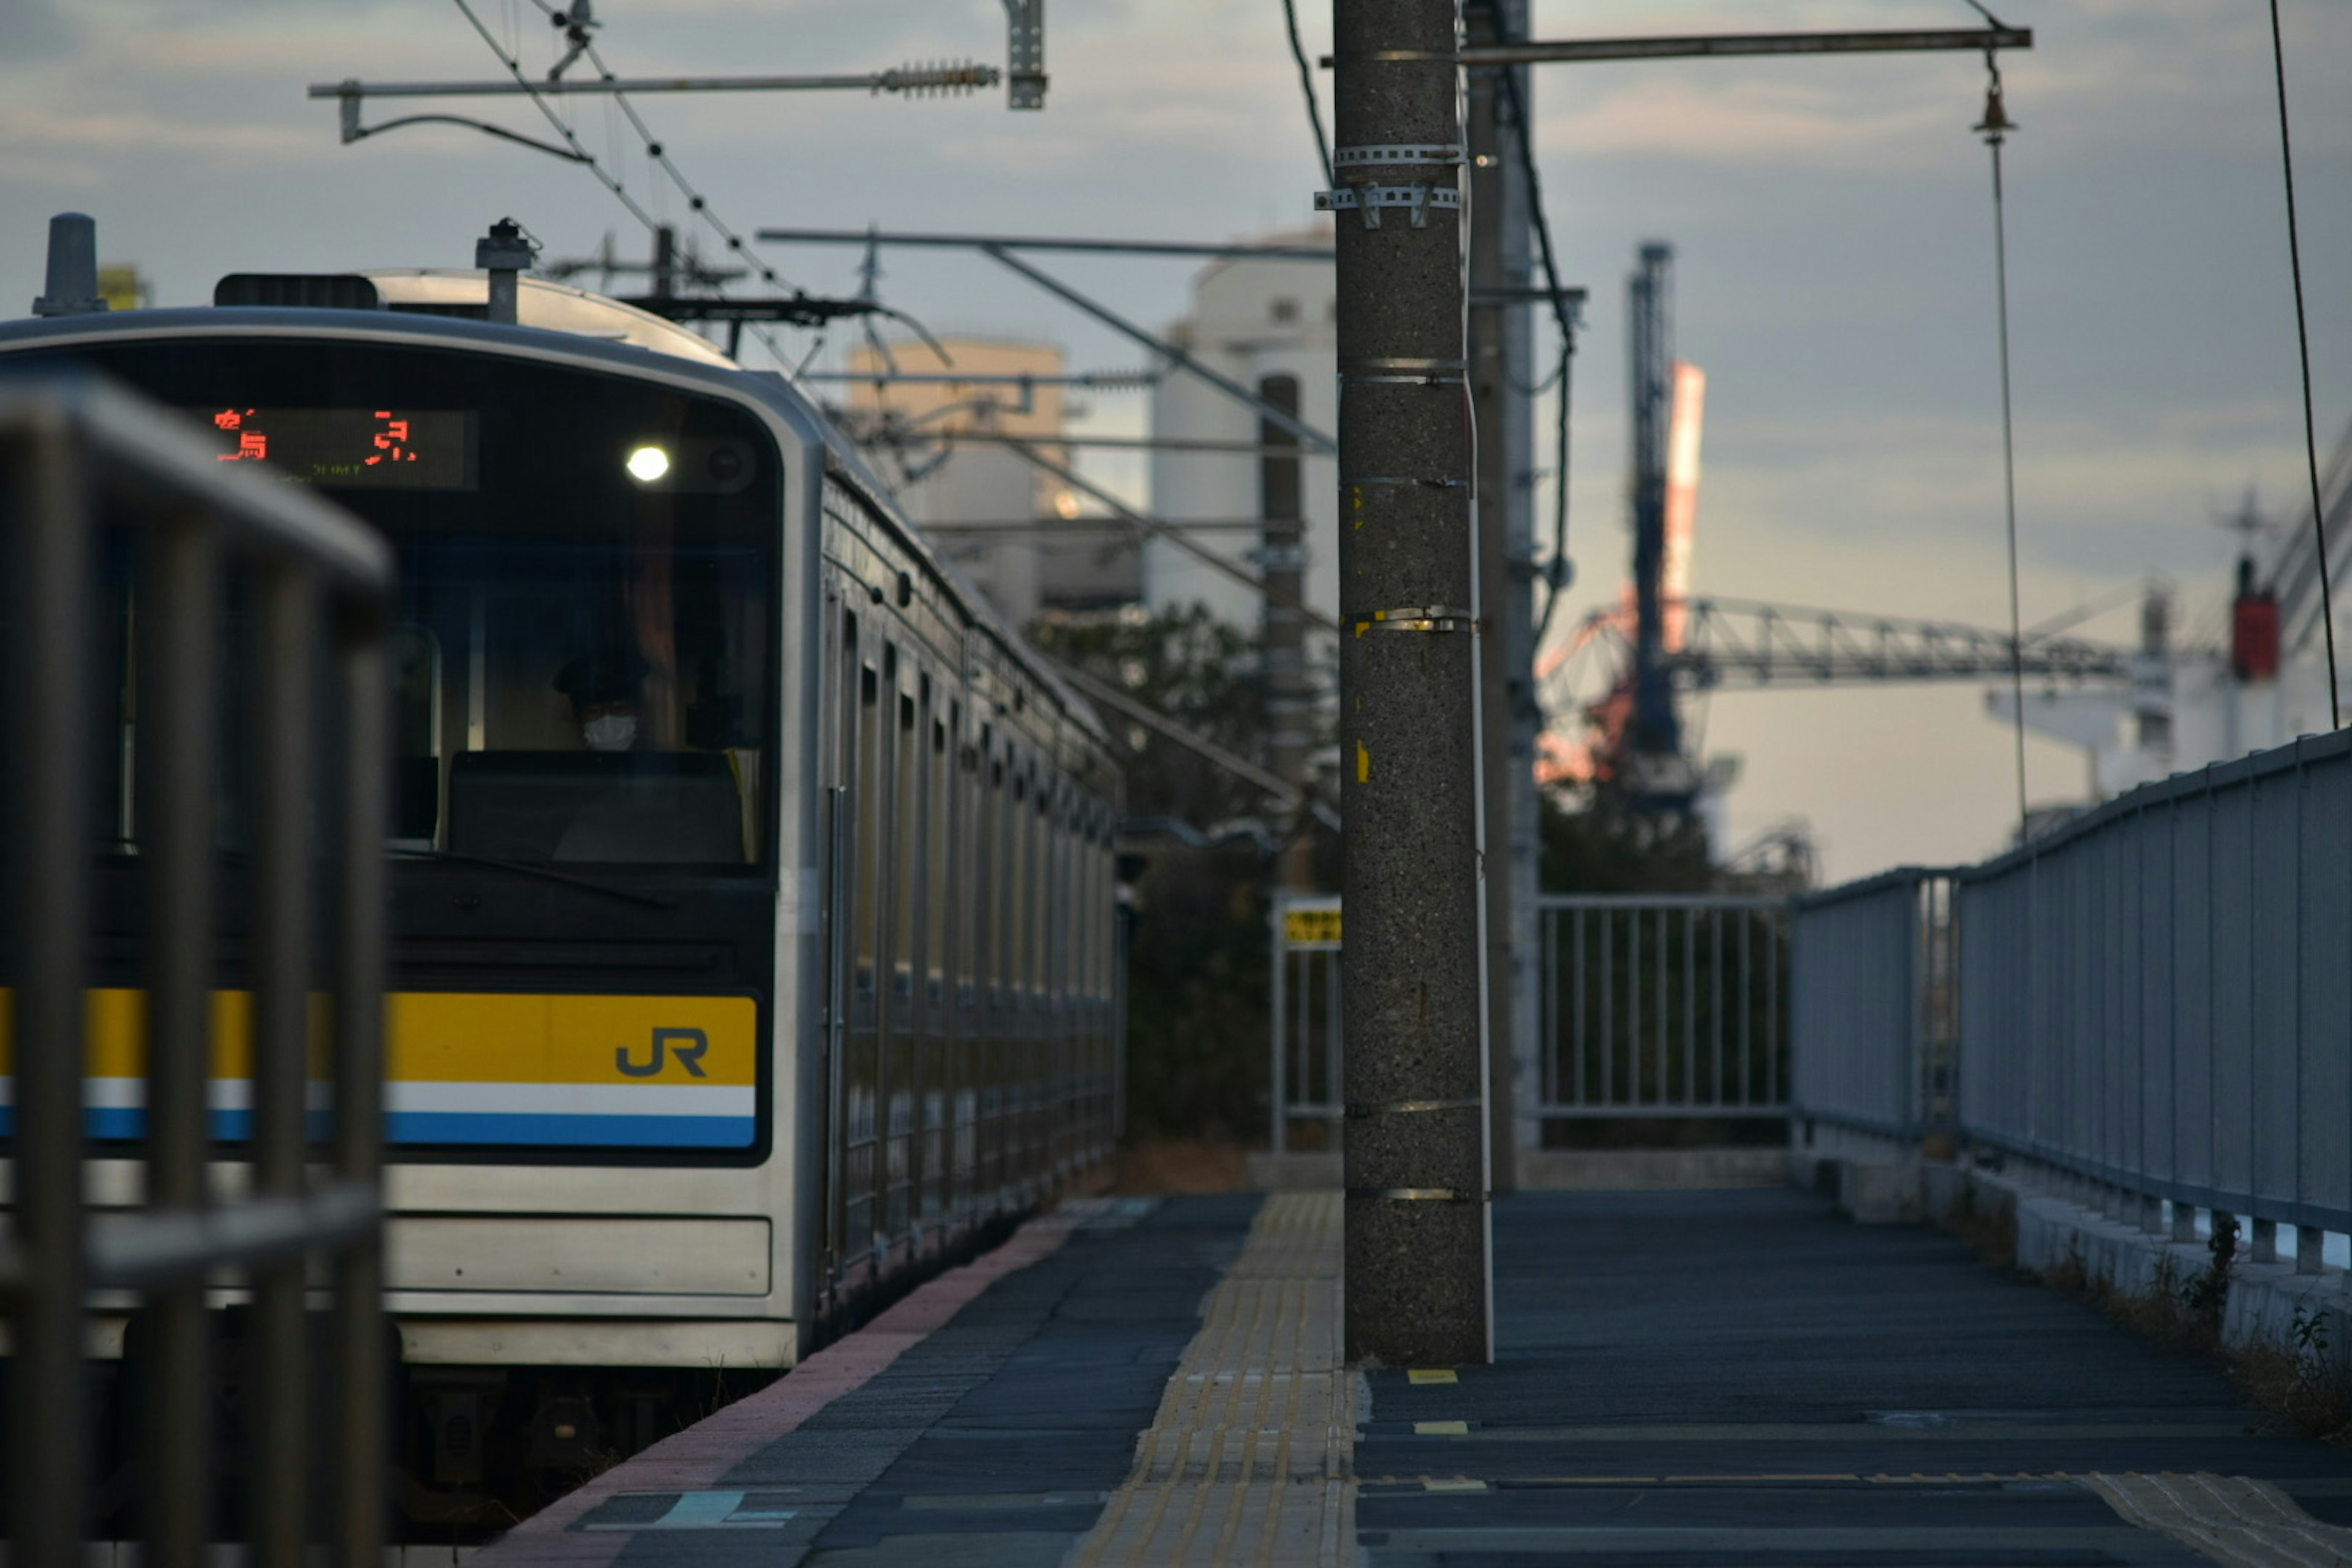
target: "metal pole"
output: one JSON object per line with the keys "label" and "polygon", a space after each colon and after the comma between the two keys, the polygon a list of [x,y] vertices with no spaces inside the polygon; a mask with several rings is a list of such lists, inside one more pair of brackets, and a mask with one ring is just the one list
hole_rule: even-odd
{"label": "metal pole", "polygon": [[[386,675],[376,612],[345,606],[336,628],[335,666],[343,721],[334,967],[333,1165],[339,1180],[380,1191],[383,1165],[384,1061],[383,979],[387,754]],[[336,1568],[379,1568],[383,1551],[388,1368],[382,1308],[383,1264],[380,1230],[336,1257],[333,1384],[340,1399],[330,1452],[339,1488],[330,1562]]]}
{"label": "metal pole", "polygon": [[1900,52],[1960,51],[1972,53],[2032,47],[2032,29],[1995,26],[1987,28],[1714,35],[1532,41],[1465,47],[1460,59],[1465,68],[1509,64],[1738,58]]}
{"label": "metal pole", "polygon": [[[255,788],[254,925],[255,1004],[251,1089],[254,1188],[257,1197],[299,1203],[306,1187],[311,845],[309,817],[316,585],[309,568],[289,563],[265,569],[257,586],[256,646],[250,673],[256,689],[251,745]],[[265,1266],[256,1277],[254,1328],[241,1350],[259,1385],[254,1417],[252,1553],[256,1568],[302,1568],[311,1492],[307,1485],[309,1341],[303,1256],[295,1254]]]}
{"label": "metal pole", "polygon": [[1163,258],[1278,259],[1328,263],[1333,250],[1323,245],[1239,245],[1037,236],[951,234],[845,229],[762,227],[754,237],[762,242],[966,249],[1002,248],[1070,254],[1095,254]]}
{"label": "metal pole", "polygon": [[1339,370],[1340,377],[1340,693],[1347,939],[1343,986],[1346,1095],[1346,1352],[1349,1360],[1429,1366],[1488,1361],[1491,1339],[1476,825],[1475,699],[1470,499],[1458,165],[1463,153],[1454,58],[1454,0],[1334,0]]}
{"label": "metal pole", "polygon": [[24,710],[8,782],[9,949],[15,955],[16,1255],[23,1269],[8,1325],[15,1359],[6,1415],[14,1563],[24,1568],[72,1568],[80,1563],[85,1468],[83,1156],[83,983],[87,806],[84,791],[89,567],[82,462],[55,410],[16,435],[5,505],[6,676]]}
{"label": "metal pole", "polygon": [[[1260,567],[1266,588],[1261,603],[1267,767],[1297,800],[1288,840],[1279,858],[1276,884],[1288,893],[1313,891],[1312,845],[1307,834],[1311,707],[1307,688],[1302,616],[1305,569],[1301,469],[1297,437],[1283,426],[1262,416],[1259,439],[1267,454],[1259,463],[1262,539]],[[1294,375],[1263,377],[1257,388],[1261,398],[1295,418],[1299,405],[1299,382]]]}
{"label": "metal pole", "polygon": [[[140,826],[150,932],[146,1083],[147,1200],[152,1210],[195,1216],[206,1206],[214,858],[213,671],[219,564],[217,542],[195,519],[167,520],[149,539],[141,564],[139,706]],[[151,1297],[152,1399],[144,1426],[146,1560],[154,1568],[202,1568],[208,1537],[213,1465],[210,1341],[202,1274],[164,1285]]]}
{"label": "metal pole", "polygon": [[[1468,365],[1476,448],[1475,487],[1482,646],[1480,668],[1485,837],[1482,847],[1487,972],[1488,1112],[1493,1190],[1512,1191],[1517,1184],[1517,1008],[1521,954],[1517,864],[1518,772],[1533,768],[1514,756],[1518,712],[1531,671],[1520,661],[1526,580],[1524,549],[1512,535],[1524,458],[1517,388],[1511,339],[1524,308],[1505,302],[1513,256],[1524,263],[1527,210],[1517,171],[1517,141],[1504,127],[1505,94],[1498,69],[1468,72],[1466,98],[1470,202]],[[1522,2],[1485,0],[1465,8],[1467,38],[1475,44],[1516,37]]]}

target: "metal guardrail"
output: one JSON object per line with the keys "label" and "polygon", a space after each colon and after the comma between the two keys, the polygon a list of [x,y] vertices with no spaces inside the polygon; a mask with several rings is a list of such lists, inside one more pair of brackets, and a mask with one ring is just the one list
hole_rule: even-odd
{"label": "metal guardrail", "polygon": [[1788,1063],[1786,901],[1775,896],[1691,895],[1549,895],[1538,899],[1541,998],[1538,1120],[1777,1117],[1786,1112]]}
{"label": "metal guardrail", "polygon": [[1956,1030],[1951,871],[1906,867],[1850,885],[1792,900],[1792,1116],[1901,1140],[1950,1125]]}
{"label": "metal guardrail", "polygon": [[[8,1466],[13,1568],[79,1568],[89,1495],[84,1337],[91,1290],[139,1291],[146,1331],[138,1468],[148,1568],[200,1568],[206,1559],[218,1456],[206,1284],[219,1270],[240,1272],[251,1288],[247,1536],[257,1568],[299,1568],[322,1503],[331,1563],[376,1568],[382,1550],[385,1353],[381,1296],[383,837],[385,815],[383,608],[393,575],[389,550],[357,521],[298,488],[228,469],[175,417],[89,378],[0,379],[0,535],[6,597],[0,674],[22,709],[6,762],[5,837],[15,1110],[13,1222],[4,1268],[12,1356]],[[129,858],[144,887],[146,1015],[144,1206],[99,1216],[88,1210],[83,1008],[91,948],[94,759],[115,742],[90,723],[101,553],[120,536],[133,564],[140,821]],[[254,1002],[250,1197],[217,1203],[208,1189],[212,995],[215,976],[215,731],[222,703],[219,630],[233,591],[252,630],[244,657],[251,901],[247,965]],[[307,1099],[313,993],[330,999],[332,1131],[324,1179],[313,1182]],[[311,1389],[306,1264],[329,1259],[332,1302],[326,1398]],[[332,842],[330,874],[319,877],[313,824]],[[316,963],[310,933],[329,927],[332,951]],[[320,755],[335,759],[330,779],[311,777]]]}
{"label": "metal guardrail", "polygon": [[1958,877],[1963,1126],[1972,1141],[2142,1202],[2147,1224],[2159,1199],[2175,1205],[2175,1222],[2203,1206],[2253,1219],[2259,1256],[2265,1228],[2283,1223],[2306,1227],[2299,1259],[2315,1269],[2320,1231],[2352,1232],[2352,731],[2337,731],[2135,790],[2055,835]]}

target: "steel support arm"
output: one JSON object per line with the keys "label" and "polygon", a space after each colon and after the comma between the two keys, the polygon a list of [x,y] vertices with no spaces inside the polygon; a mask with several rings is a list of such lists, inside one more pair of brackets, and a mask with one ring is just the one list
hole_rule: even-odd
{"label": "steel support arm", "polygon": [[1200,258],[1246,258],[1330,262],[1335,255],[1330,246],[1244,245],[1030,236],[1000,236],[858,229],[792,228],[768,227],[756,232],[762,242],[868,246],[979,250],[991,247],[1037,252]]}
{"label": "steel support arm", "polygon": [[2000,26],[1970,29],[1889,30],[1683,36],[1528,41],[1470,47],[1459,51],[1459,64],[1467,68],[1551,63],[1580,63],[1678,58],[1713,58],[1946,51],[1983,52],[2032,47],[2032,29]]}
{"label": "steel support arm", "polygon": [[994,244],[980,246],[982,253],[1105,325],[1153,352],[1254,411],[1265,419],[1297,435],[1302,442],[1325,454],[1337,453],[1337,443],[1331,437],[1262,398],[1249,389],[1213,370],[1180,347],[1155,335],[1010,252],[1006,247]]}
{"label": "steel support arm", "polygon": [[[1267,584],[1227,558],[1196,542],[1177,528],[1141,514],[1109,491],[1081,475],[1074,468],[1049,457],[1035,445],[1008,437],[1003,443],[1034,466],[1108,507],[1118,519],[1140,533],[1167,540],[1207,565],[1261,595],[1268,593]],[[1327,632],[1338,633],[1337,623],[1300,602],[1294,606],[1304,619]]]}

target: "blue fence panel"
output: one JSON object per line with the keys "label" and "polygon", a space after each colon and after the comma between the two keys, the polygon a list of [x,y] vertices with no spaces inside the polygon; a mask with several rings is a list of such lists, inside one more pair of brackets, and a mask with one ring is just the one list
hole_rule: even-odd
{"label": "blue fence panel", "polygon": [[1792,1114],[1895,1137],[1918,1133],[1935,1112],[1940,1093],[1933,1048],[1939,1037],[1936,1018],[1951,1006],[1956,978],[1948,955],[1950,932],[1947,872],[1906,868],[1873,879],[1792,902]]}
{"label": "blue fence panel", "polygon": [[2145,788],[2025,848],[1958,876],[1960,1121],[1971,1138],[2148,1194],[2278,1222],[2352,1230],[2352,731],[2316,738]]}

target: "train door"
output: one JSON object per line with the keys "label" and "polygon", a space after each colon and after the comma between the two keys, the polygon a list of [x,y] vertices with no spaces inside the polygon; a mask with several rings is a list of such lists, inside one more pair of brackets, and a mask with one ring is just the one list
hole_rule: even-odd
{"label": "train door", "polygon": [[842,1261],[847,1284],[854,1289],[872,1277],[878,1225],[877,1108],[882,1027],[881,981],[889,709],[884,698],[892,652],[870,626],[849,663],[848,679],[855,684],[850,801],[851,866],[855,867],[849,946],[850,992],[842,1067]]}
{"label": "train door", "polygon": [[891,681],[890,819],[885,840],[888,867],[888,984],[882,1037],[883,1060],[885,1200],[879,1248],[887,1267],[912,1229],[914,1100],[920,1028],[915,974],[916,936],[922,890],[919,689],[923,679],[912,656],[895,659],[896,679]]}
{"label": "train door", "polygon": [[860,688],[856,616],[845,607],[837,579],[827,583],[825,647],[832,650],[838,673],[826,697],[830,711],[824,733],[825,879],[824,910],[825,1030],[821,1104],[824,1106],[818,1213],[821,1237],[817,1288],[822,1306],[830,1307],[840,1285],[840,1269],[845,1254],[844,1059],[853,985],[855,899],[854,807]]}

